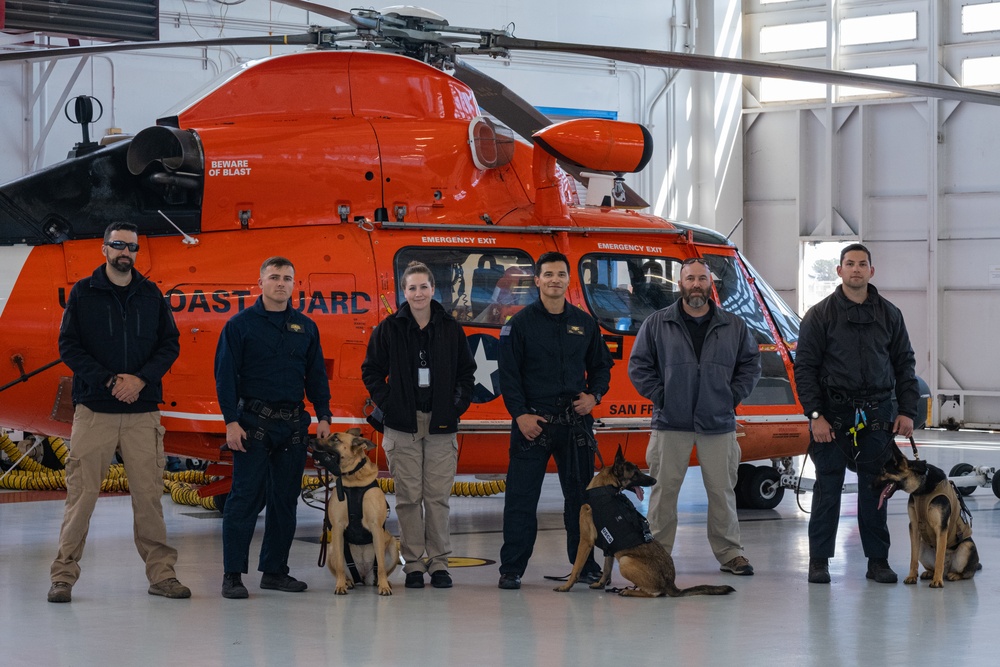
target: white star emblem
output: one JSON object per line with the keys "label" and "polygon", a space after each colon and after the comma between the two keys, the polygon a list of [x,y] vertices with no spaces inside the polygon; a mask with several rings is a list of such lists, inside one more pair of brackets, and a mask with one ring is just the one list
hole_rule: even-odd
{"label": "white star emblem", "polygon": [[496,396],[497,392],[492,381],[492,374],[498,369],[498,361],[488,359],[485,351],[485,347],[481,338],[477,343],[477,346],[474,357],[477,367],[475,374],[475,381],[477,385],[481,385],[492,394]]}

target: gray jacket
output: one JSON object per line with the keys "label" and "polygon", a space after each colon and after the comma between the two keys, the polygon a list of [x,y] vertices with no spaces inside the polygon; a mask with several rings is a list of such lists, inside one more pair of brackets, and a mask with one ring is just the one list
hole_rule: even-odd
{"label": "gray jacket", "polygon": [[629,376],[637,391],[653,403],[652,428],[658,430],[687,431],[710,434],[727,433],[736,430],[735,407],[749,395],[761,376],[760,352],[744,320],[711,304],[711,318],[699,361],[696,357],[691,337],[681,315],[681,300],[670,306],[654,313],[644,321],[638,333],[629,361]]}

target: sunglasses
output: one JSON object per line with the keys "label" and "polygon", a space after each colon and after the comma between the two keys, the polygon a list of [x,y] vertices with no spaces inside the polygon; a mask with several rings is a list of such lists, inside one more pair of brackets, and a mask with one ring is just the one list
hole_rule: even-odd
{"label": "sunglasses", "polygon": [[104,245],[116,250],[121,251],[128,249],[130,252],[135,253],[139,251],[140,247],[138,243],[127,242],[116,240],[114,241],[109,241],[104,243]]}
{"label": "sunglasses", "polygon": [[707,267],[709,267],[708,263],[705,259],[701,258],[688,258],[681,263],[681,267],[696,264],[701,264]]}

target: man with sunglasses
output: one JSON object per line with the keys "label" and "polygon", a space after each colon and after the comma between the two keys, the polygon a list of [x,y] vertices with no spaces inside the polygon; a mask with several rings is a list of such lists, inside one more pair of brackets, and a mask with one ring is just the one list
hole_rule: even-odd
{"label": "man with sunglasses", "polygon": [[[812,307],[804,316],[797,345],[794,373],[798,398],[810,422],[811,440],[809,451],[817,470],[809,526],[810,556],[808,582],[830,584],[828,561],[834,554],[845,471],[848,467],[858,473],[858,520],[861,543],[868,562],[866,577],[880,583],[897,583],[897,576],[887,561],[890,543],[886,507],[878,508],[878,496],[871,482],[891,455],[894,435],[911,436],[919,398],[914,356],[902,314],[869,283],[875,272],[869,250],[859,242],[843,248],[837,272],[843,281],[832,294]],[[898,412],[893,403],[893,394],[898,402]]]}
{"label": "man with sunglasses", "polygon": [[676,533],[678,495],[689,465],[692,450],[695,446],[708,499],[707,531],[709,542],[722,571],[744,576],[754,574],[742,547],[734,490],[741,453],[736,438],[735,407],[749,395],[762,374],[758,346],[744,320],[719,308],[711,299],[713,286],[709,265],[705,259],[691,258],[681,264],[678,285],[681,299],[647,317],[640,328],[629,361],[629,376],[637,391],[653,403],[652,430],[646,456],[651,475],[658,480],[650,492],[648,520],[654,537],[671,553]]}
{"label": "man with sunglasses", "polygon": [[72,395],[75,408],[66,473],[67,496],[57,555],[50,570],[52,584],[48,594],[48,602],[70,602],[92,515],[109,464],[116,451],[122,454],[133,506],[135,544],[145,564],[149,594],[171,598],[188,598],[192,593],[175,578],[176,550],[166,543],[166,530],[162,510],[164,455],[159,405],[162,401],[162,378],[179,355],[179,334],[161,290],[133,267],[139,248],[136,225],[117,221],[106,228],[102,250],[107,262],[73,286],[65,308],[59,334],[60,359],[73,371]]}

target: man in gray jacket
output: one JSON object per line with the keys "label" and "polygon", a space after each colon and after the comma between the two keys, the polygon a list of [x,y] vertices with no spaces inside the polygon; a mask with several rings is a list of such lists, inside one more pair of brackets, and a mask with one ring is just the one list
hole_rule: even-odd
{"label": "man in gray jacket", "polygon": [[744,320],[719,308],[711,299],[712,287],[711,272],[705,259],[696,258],[683,261],[680,272],[680,300],[648,317],[640,328],[629,361],[629,376],[637,391],[653,403],[651,438],[647,450],[647,464],[658,483],[651,488],[648,518],[654,537],[671,553],[677,526],[677,497],[689,465],[692,449],[695,445],[708,498],[707,532],[710,544],[722,570],[738,575],[753,575],[753,569],[742,551],[734,490],[741,453],[736,440],[735,407],[750,394],[761,375],[759,350]]}

